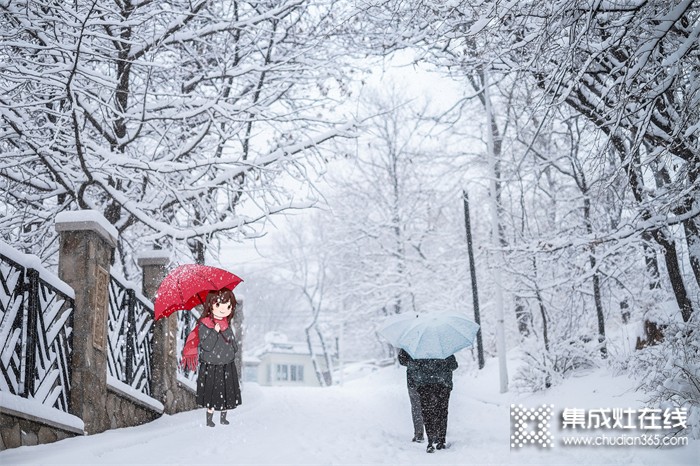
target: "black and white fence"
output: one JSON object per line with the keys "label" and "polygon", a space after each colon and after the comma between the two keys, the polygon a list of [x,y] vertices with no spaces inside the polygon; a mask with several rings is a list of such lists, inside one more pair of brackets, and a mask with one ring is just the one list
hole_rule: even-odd
{"label": "black and white fence", "polygon": [[35,258],[10,249],[3,244],[0,254],[0,391],[35,400],[44,405],[66,412],[70,410],[71,365],[74,300],[73,290],[39,266],[32,267]]}
{"label": "black and white fence", "polygon": [[108,429],[143,424],[165,413],[172,414],[197,407],[193,390],[196,372],[178,370],[177,365],[186,337],[196,324],[197,312],[179,312],[176,317],[154,322],[152,298],[168,270],[169,254],[164,251],[145,251],[137,257],[142,281],[138,287],[122,278],[111,268],[119,232],[97,211],[77,211],[60,213],[56,219],[56,230],[59,234],[58,274],[45,269],[37,257],[22,253],[0,240],[0,449],[51,442],[74,435],[103,432]]}
{"label": "black and white fence", "polygon": [[112,274],[109,284],[108,353],[108,374],[138,391],[146,395],[152,395],[151,380],[151,368],[153,332],[153,307],[152,303],[133,289],[124,284],[124,280],[119,278]]}
{"label": "black and white fence", "polygon": [[[200,315],[196,308],[189,312],[176,312],[177,320],[177,356],[181,355],[187,338],[196,325]],[[193,390],[196,386],[197,370],[191,370],[178,365],[177,376],[186,386]]]}
{"label": "black and white fence", "polygon": [[175,344],[175,320],[156,324],[153,319],[153,306],[145,291],[151,296],[164,273],[167,260],[162,253],[154,253],[142,263],[143,281],[139,290],[110,269],[116,234],[103,218],[96,212],[77,212],[57,222],[57,231],[61,233],[57,274],[45,269],[37,256],[24,254],[0,240],[0,449],[51,442],[72,436],[141,424],[153,420],[167,410],[171,413],[194,408],[194,397],[178,388],[172,348]]}

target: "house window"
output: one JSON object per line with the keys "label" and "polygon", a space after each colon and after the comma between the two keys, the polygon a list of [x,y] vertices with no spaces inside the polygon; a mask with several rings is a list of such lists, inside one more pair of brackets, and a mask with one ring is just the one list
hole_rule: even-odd
{"label": "house window", "polygon": [[295,381],[302,381],[304,380],[303,375],[303,369],[304,369],[303,365],[291,365],[290,368],[290,380]]}
{"label": "house window", "polygon": [[276,380],[279,381],[285,381],[289,380],[288,378],[289,374],[288,367],[287,365],[282,365],[278,364],[277,366],[276,364]]}
{"label": "house window", "polygon": [[303,375],[304,377],[303,365],[296,365],[276,364],[276,381],[304,381]]}

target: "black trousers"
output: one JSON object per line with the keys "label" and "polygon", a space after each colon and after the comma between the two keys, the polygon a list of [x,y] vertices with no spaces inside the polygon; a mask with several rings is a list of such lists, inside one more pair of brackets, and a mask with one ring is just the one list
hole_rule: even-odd
{"label": "black trousers", "polygon": [[422,415],[422,411],[421,407],[420,396],[417,391],[417,388],[408,385],[409,401],[410,399],[412,417],[414,428],[414,437],[422,439],[424,436],[424,423]]}
{"label": "black trousers", "polygon": [[422,410],[423,419],[429,443],[434,443],[445,442],[446,436],[449,401],[451,388],[441,384],[429,384],[420,386],[418,388]]}

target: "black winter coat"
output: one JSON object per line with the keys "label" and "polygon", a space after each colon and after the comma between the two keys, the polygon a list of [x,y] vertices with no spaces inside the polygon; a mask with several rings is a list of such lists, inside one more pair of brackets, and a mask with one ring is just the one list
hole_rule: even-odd
{"label": "black winter coat", "polygon": [[407,366],[407,382],[410,388],[416,388],[423,385],[434,384],[440,384],[452,389],[453,385],[452,380],[452,372],[459,367],[454,354],[445,359],[414,359],[403,350],[400,350],[398,357],[401,365]]}
{"label": "black winter coat", "polygon": [[236,353],[238,349],[234,334],[230,326],[225,330],[217,332],[203,324],[199,326],[199,357],[200,361],[210,364],[223,365],[234,361]]}
{"label": "black winter coat", "polygon": [[400,365],[407,367],[407,384],[408,388],[414,389],[418,387],[417,386],[414,376],[411,369],[408,369],[409,365],[413,364],[415,360],[404,350],[400,349],[398,356],[398,361]]}

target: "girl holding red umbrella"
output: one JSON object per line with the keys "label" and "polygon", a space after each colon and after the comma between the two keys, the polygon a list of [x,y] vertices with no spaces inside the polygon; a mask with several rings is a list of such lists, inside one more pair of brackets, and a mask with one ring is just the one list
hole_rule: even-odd
{"label": "girl holding red umbrella", "polygon": [[183,350],[183,365],[191,369],[198,367],[197,390],[196,402],[207,409],[206,416],[206,425],[214,428],[213,416],[215,410],[220,411],[220,424],[229,424],[226,418],[227,411],[235,408],[242,403],[241,394],[237,372],[234,361],[238,348],[232,326],[232,321],[237,301],[232,291],[227,288],[209,292],[203,304],[203,312],[198,324],[190,334]]}

